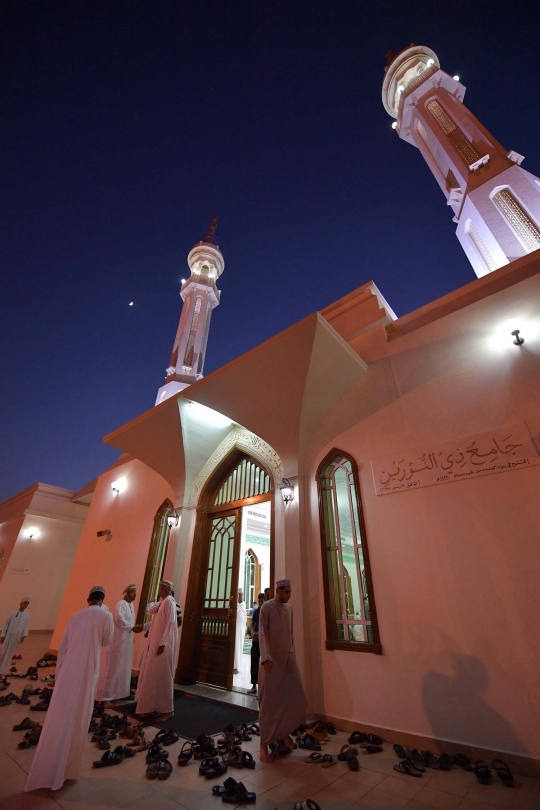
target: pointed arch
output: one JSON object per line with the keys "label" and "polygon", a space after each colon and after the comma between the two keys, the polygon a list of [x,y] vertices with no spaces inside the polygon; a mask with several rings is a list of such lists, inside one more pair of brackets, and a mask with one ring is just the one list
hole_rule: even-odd
{"label": "pointed arch", "polygon": [[214,472],[223,461],[234,449],[242,451],[260,463],[270,472],[273,479],[271,486],[279,486],[283,478],[283,465],[279,456],[273,448],[257,436],[244,428],[236,426],[225,438],[210,457],[195,480],[189,501],[188,506],[192,508],[197,506],[202,492]]}

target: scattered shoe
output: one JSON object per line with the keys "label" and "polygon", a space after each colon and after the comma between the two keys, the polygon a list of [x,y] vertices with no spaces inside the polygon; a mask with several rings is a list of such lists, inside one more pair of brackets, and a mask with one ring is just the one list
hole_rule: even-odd
{"label": "scattered shoe", "polygon": [[502,760],[498,759],[494,759],[492,762],[492,766],[495,770],[499,778],[505,786],[510,787],[514,786],[514,779],[513,775],[508,767]]}
{"label": "scattered shoe", "polygon": [[102,768],[120,764],[124,761],[124,756],[122,752],[117,750],[113,751],[107,750],[100,760],[93,762],[93,768]]}
{"label": "scattered shoe", "polygon": [[18,749],[24,749],[32,747],[38,744],[42,730],[42,726],[38,723],[32,730],[28,732],[24,739],[18,744]]}
{"label": "scattered shoe", "polygon": [[479,783],[482,784],[487,785],[491,783],[491,771],[483,760],[477,760],[474,766],[474,772],[476,776]]}
{"label": "scattered shoe", "polygon": [[26,717],[22,722],[12,727],[14,731],[30,730],[36,728],[40,724],[33,722],[30,718]]}
{"label": "scattered shoe", "polygon": [[220,794],[223,802],[233,804],[241,804],[256,803],[256,793],[254,792],[247,791],[242,782],[239,782],[234,785],[231,790],[226,790]]}
{"label": "scattered shoe", "polygon": [[393,766],[393,769],[397,772],[412,776],[417,778],[422,777],[422,772],[418,769],[415,766],[411,761],[405,759],[398,764]]}
{"label": "scattered shoe", "polygon": [[473,766],[467,756],[461,753],[456,755],[452,755],[451,758],[452,762],[466,771],[473,771]]}

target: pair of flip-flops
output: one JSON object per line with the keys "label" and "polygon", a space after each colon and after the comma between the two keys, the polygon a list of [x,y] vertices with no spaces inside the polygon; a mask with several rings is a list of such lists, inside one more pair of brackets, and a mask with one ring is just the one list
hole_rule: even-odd
{"label": "pair of flip-flops", "polygon": [[101,768],[113,766],[122,763],[125,758],[129,758],[135,756],[135,750],[122,746],[118,746],[113,750],[107,750],[100,760],[93,762],[93,768]]}
{"label": "pair of flip-flops", "polygon": [[25,738],[18,744],[18,749],[24,749],[32,747],[38,744],[42,730],[42,726],[39,724],[25,734]]}
{"label": "pair of flip-flops", "polygon": [[27,716],[22,722],[12,727],[14,731],[31,730],[39,726],[40,724],[33,721]]}
{"label": "pair of flip-flops", "polygon": [[337,764],[337,760],[331,755],[327,754],[324,755],[319,753],[314,752],[303,761],[308,764],[318,764],[325,768],[333,767],[333,765]]}
{"label": "pair of flip-flops", "polygon": [[161,730],[155,737],[152,744],[169,746],[175,743],[179,740],[180,736],[177,732],[170,730]]}
{"label": "pair of flip-flops", "polygon": [[251,792],[246,789],[242,782],[237,782],[231,776],[221,785],[217,785],[212,788],[212,793],[217,796],[220,796],[225,803],[236,804],[247,804],[256,802],[256,796],[255,792]]}
{"label": "pair of flip-flops", "polygon": [[147,766],[146,774],[147,778],[163,780],[168,779],[172,772],[172,765],[168,759],[169,753],[161,748],[159,754],[155,757],[154,757],[149,761],[147,756],[148,768]]}
{"label": "pair of flip-flops", "polygon": [[321,743],[311,734],[306,732],[303,736],[297,738],[297,746],[299,749],[317,751],[321,751]]}
{"label": "pair of flip-flops", "polygon": [[235,748],[228,754],[227,763],[233,767],[255,769],[256,764],[251,753],[242,750],[237,748]]}
{"label": "pair of flip-flops", "polygon": [[[514,786],[514,777],[507,765],[501,759],[494,759],[492,762],[492,766],[498,776],[505,786],[510,787]],[[487,785],[491,783],[491,770],[483,760],[477,760],[474,766],[474,772],[477,779],[480,784]]]}
{"label": "pair of flip-flops", "polygon": [[375,734],[371,733],[367,734],[359,731],[353,731],[349,738],[347,742],[351,745],[357,745],[365,743],[369,745],[381,746],[384,741],[381,737]]}

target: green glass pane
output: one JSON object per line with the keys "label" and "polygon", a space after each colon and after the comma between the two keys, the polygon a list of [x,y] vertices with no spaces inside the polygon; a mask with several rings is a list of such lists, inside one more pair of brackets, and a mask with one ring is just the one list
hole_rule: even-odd
{"label": "green glass pane", "polygon": [[339,561],[338,550],[327,551],[327,559],[330,603],[335,618],[343,618],[341,591],[341,585],[340,581],[341,577]]}
{"label": "green glass pane", "polygon": [[338,624],[336,625],[337,629],[337,640],[340,641],[345,641],[345,626],[342,624]]}
{"label": "green glass pane", "polygon": [[364,626],[360,624],[354,625],[348,625],[349,636],[349,640],[354,642],[358,642],[365,643],[365,637]]}
{"label": "green glass pane", "polygon": [[334,501],[333,490],[328,490],[323,493],[323,508],[325,524],[325,538],[327,548],[337,547],[337,539],[335,526],[334,507]]}
{"label": "green glass pane", "polygon": [[364,609],[364,617],[366,621],[370,621],[371,617],[368,593],[363,554],[362,548],[360,547],[357,549],[361,580],[362,597]]}
{"label": "green glass pane", "polygon": [[339,533],[342,551],[345,554],[353,554],[354,542],[349,501],[349,493],[347,477],[343,468],[338,468],[335,473],[334,479],[339,525]]}
{"label": "green glass pane", "polygon": [[358,511],[355,486],[352,482],[352,475],[350,478],[350,489],[352,505],[353,518],[354,522],[355,534],[355,541],[358,545],[362,543],[362,539],[360,531]]}

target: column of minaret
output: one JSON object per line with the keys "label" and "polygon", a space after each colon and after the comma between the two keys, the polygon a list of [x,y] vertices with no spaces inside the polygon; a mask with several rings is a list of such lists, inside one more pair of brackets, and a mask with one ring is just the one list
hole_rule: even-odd
{"label": "column of minaret", "polygon": [[220,293],[215,284],[224,269],[224,258],[219,248],[215,234],[217,220],[213,219],[208,232],[203,239],[193,247],[188,255],[189,279],[183,280],[180,292],[183,306],[171,357],[166,373],[165,384],[159,389],[156,401],[157,405],[202,378],[212,310],[219,304]]}
{"label": "column of minaret", "polygon": [[540,180],[520,167],[523,157],[514,151],[506,151],[463,104],[465,88],[457,76],[452,77],[440,69],[438,57],[430,48],[412,45],[397,54],[389,54],[389,63],[385,71],[382,95],[385,109],[396,120],[393,125],[400,137],[418,148],[439,184],[454,214],[457,236],[478,278],[540,248]]}

